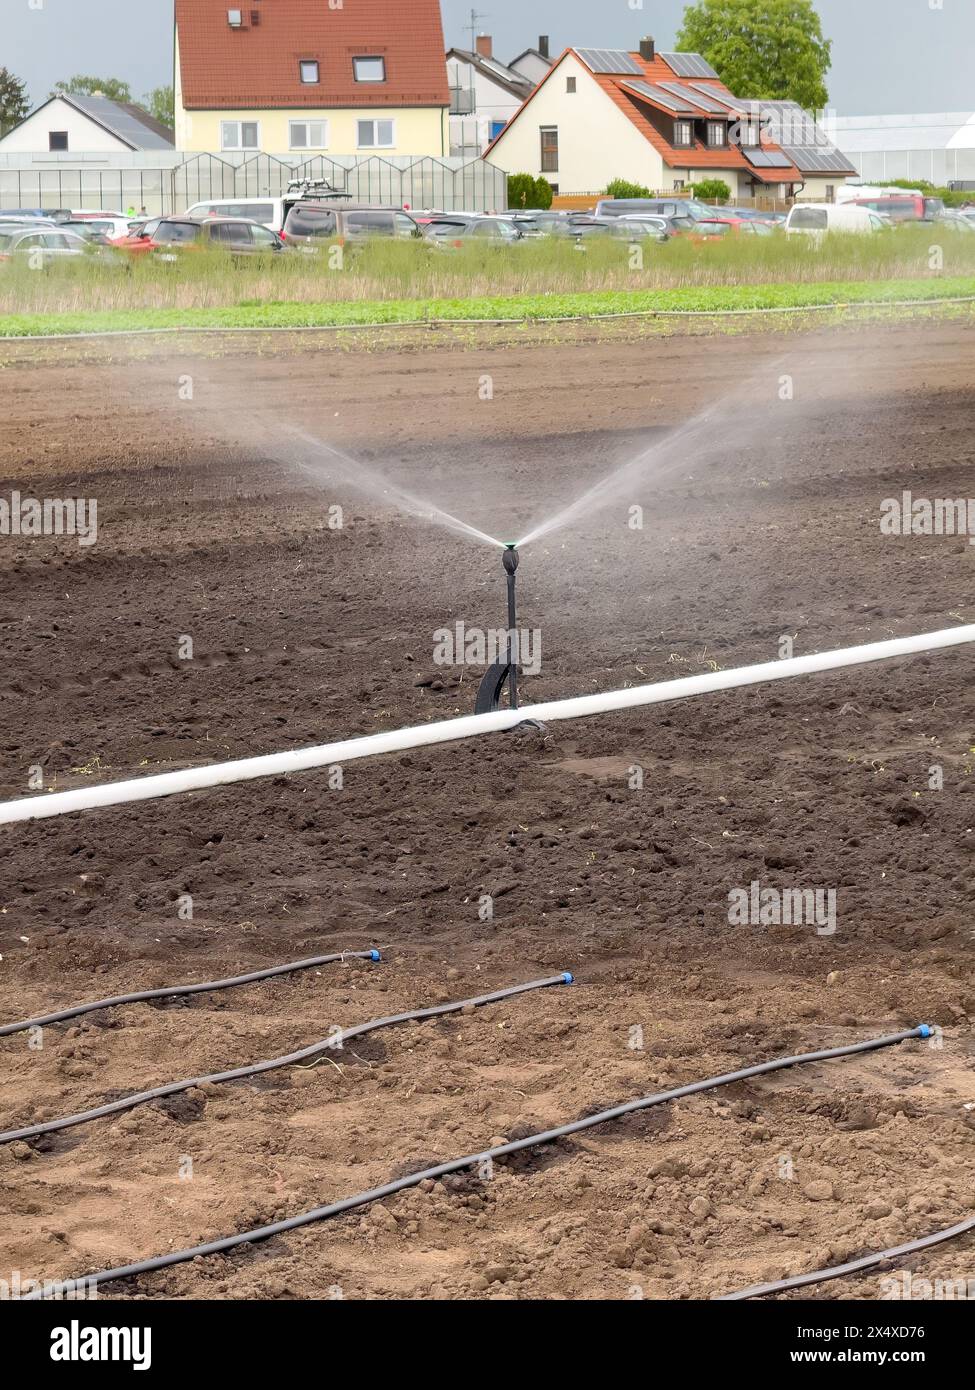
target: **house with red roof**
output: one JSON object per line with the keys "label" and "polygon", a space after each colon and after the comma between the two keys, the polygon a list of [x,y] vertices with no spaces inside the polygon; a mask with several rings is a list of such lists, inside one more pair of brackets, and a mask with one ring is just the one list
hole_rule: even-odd
{"label": "house with red roof", "polygon": [[706,179],[719,178],[729,186],[733,201],[758,197],[831,199],[845,179],[858,176],[855,168],[826,137],[813,118],[792,102],[756,102],[733,95],[701,54],[657,52],[653,39],[645,38],[637,51],[567,48],[484,154],[488,161],[510,172],[526,172],[549,179],[558,194],[600,193],[614,178],[622,178],[661,193],[676,191]]}
{"label": "house with red roof", "polygon": [[231,155],[266,153],[368,157],[372,155],[442,156],[448,153],[448,88],[439,0],[360,0],[335,5],[327,0],[250,0],[239,6],[224,0],[175,0],[175,104],[177,149]]}

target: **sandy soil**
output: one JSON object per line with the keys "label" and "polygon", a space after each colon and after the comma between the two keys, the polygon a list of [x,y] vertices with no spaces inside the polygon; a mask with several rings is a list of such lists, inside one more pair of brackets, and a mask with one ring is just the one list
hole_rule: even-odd
{"label": "sandy soil", "polygon": [[[75,1276],[287,1216],[417,1167],[649,1092],[791,1052],[833,1046],[929,1021],[943,1026],[943,1046],[919,1043],[749,1082],[658,1109],[501,1166],[489,1183],[457,1178],[268,1243],[108,1288],[105,1296],[167,1298],[700,1298],[888,1246],[960,1220],[973,1210],[972,870],[975,818],[971,653],[964,649],[346,766],[341,791],[321,772],[3,829],[0,868],[0,1021],[127,989],[210,978],[331,950],[382,947],[384,963],[351,962],[168,1006],[135,1005],[0,1042],[2,1128],[67,1113],[142,1087],[287,1052],[353,1023],[571,969],[578,981],[438,1022],[387,1029],[308,1070],[286,1070],[0,1149],[0,1276]],[[734,387],[736,407],[666,473],[642,476],[521,555],[521,622],[542,632],[542,670],[523,684],[528,702],[775,658],[786,634],[798,653],[971,622],[974,549],[961,539],[882,537],[879,504],[888,496],[968,496],[975,457],[975,326],[959,323],[811,334],[795,341],[751,337],[364,351],[323,337],[112,349],[105,363],[18,349],[0,372],[4,444],[0,493],[98,497],[99,540],[0,538],[0,793],[27,795],[29,768],[42,765],[47,789],[232,758],[470,712],[479,672],[432,661],[438,627],[501,625],[504,587],[496,553],[390,508],[380,497],[291,468],[285,426],[295,420],[406,487],[507,540]],[[728,892],[752,882],[837,890],[838,930],[728,925]],[[917,1277],[975,1277],[970,1239],[912,1259]],[[881,1275],[824,1285],[811,1296],[878,1298]]]}

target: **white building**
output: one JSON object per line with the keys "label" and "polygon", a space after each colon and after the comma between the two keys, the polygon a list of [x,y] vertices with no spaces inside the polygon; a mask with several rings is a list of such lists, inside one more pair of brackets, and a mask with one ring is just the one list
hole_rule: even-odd
{"label": "white building", "polygon": [[844,181],[858,172],[795,102],[757,102],[732,94],[700,54],[657,52],[652,38],[645,38],[636,52],[583,48],[566,50],[485,152],[486,159],[510,173],[521,172],[546,177],[560,195],[596,195],[617,177],[665,194],[708,179],[720,179],[728,186],[733,200],[832,199]]}
{"label": "white building", "polygon": [[[476,51],[453,48],[446,54],[450,99],[450,155],[477,157],[501,132],[534,88],[537,79],[529,74],[540,70],[543,77],[550,65],[539,50],[526,50],[519,58],[521,69],[502,63],[493,56],[493,40],[488,34],[476,37]],[[539,41],[547,47],[547,38]]]}
{"label": "white building", "polygon": [[509,67],[528,79],[534,87],[546,76],[552,65],[549,49],[549,36],[543,35],[539,37],[537,48],[529,48],[510,62]]}
{"label": "white building", "polygon": [[925,180],[939,187],[956,182],[975,182],[975,112],[891,115],[832,118],[831,129],[837,144],[857,166],[864,183],[876,183],[894,179]]}
{"label": "white building", "polygon": [[115,102],[99,95],[72,95],[54,96],[32,112],[0,141],[0,152],[7,154],[28,154],[35,155],[68,153],[115,154],[137,151],[172,151],[174,144],[173,133],[136,104]]}

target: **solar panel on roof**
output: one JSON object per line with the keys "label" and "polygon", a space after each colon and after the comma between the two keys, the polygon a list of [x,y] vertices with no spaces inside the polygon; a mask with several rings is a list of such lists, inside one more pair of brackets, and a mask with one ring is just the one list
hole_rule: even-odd
{"label": "solar panel on roof", "polygon": [[804,173],[812,173],[857,172],[854,165],[841,153],[833,147],[783,146],[784,151],[799,170]]}
{"label": "solar panel on roof", "polygon": [[714,113],[724,116],[728,114],[727,107],[724,103],[712,97],[705,95],[699,90],[692,90],[675,82],[660,82],[659,87],[669,92],[680,97],[699,109],[707,112]]}
{"label": "solar panel on roof", "polygon": [[713,68],[700,54],[692,53],[662,53],[658,55],[667,63],[678,77],[718,78],[718,75]]}
{"label": "solar panel on roof", "polygon": [[741,152],[754,167],[782,167],[790,162],[784,155],[755,147],[742,147]]}
{"label": "solar panel on roof", "polygon": [[626,90],[651,101],[674,113],[682,115],[694,115],[694,110],[686,101],[652,84],[642,81],[626,81],[620,84]]}
{"label": "solar panel on roof", "polygon": [[[716,92],[714,96],[726,106],[739,113],[749,113],[755,104],[738,98],[729,93],[722,92],[719,96]],[[701,93],[712,93],[713,89],[700,82],[689,82],[688,86]]]}
{"label": "solar panel on roof", "polygon": [[594,49],[576,49],[580,58],[594,73],[609,74],[629,74],[642,75],[643,70],[628,52],[620,50]]}
{"label": "solar panel on roof", "polygon": [[172,141],[143,123],[123,104],[112,101],[108,98],[84,94],[80,95],[70,94],[69,101],[115,134],[122,140],[138,149],[173,149]]}

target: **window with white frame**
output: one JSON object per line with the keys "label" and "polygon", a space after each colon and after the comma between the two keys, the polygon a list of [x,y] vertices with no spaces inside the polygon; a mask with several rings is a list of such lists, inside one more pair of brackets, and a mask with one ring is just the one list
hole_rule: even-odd
{"label": "window with white frame", "polygon": [[722,147],[726,145],[727,139],[727,129],[724,123],[721,122],[709,121],[707,126],[708,144],[712,147]]}
{"label": "window with white frame", "polygon": [[289,130],[290,150],[322,149],[327,148],[327,122],[322,120],[291,120],[289,124]]}
{"label": "window with white frame", "polygon": [[684,120],[677,120],[674,124],[674,140],[673,142],[675,147],[690,147],[693,143],[693,122]]}
{"label": "window with white frame", "polygon": [[222,121],[221,126],[221,147],[224,151],[247,150],[259,150],[260,127],[258,122],[244,121]]}
{"label": "window with white frame", "polygon": [[389,148],[395,145],[395,123],[392,119],[357,120],[357,143],[359,148]]}
{"label": "window with white frame", "polygon": [[299,64],[300,79],[303,84],[318,84],[320,79],[319,74],[319,64],[317,60],[302,60]]}
{"label": "window with white frame", "polygon": [[358,82],[380,83],[386,80],[385,68],[385,59],[381,56],[355,56],[353,60],[354,79]]}

